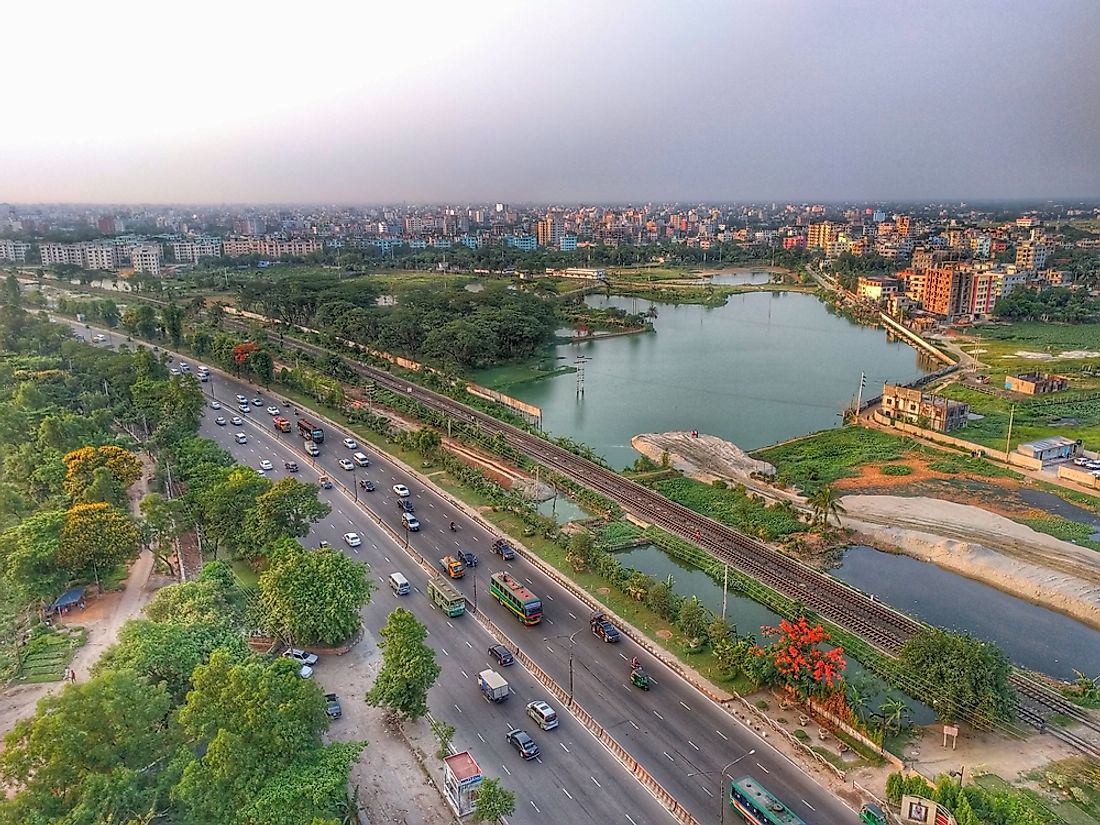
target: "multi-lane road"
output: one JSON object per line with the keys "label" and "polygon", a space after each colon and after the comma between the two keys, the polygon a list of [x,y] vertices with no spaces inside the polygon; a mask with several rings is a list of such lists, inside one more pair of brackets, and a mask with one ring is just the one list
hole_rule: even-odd
{"label": "multi-lane road", "polygon": [[[565,709],[556,707],[564,722],[556,731],[540,732],[523,713],[527,701],[551,698],[519,664],[501,670],[486,654],[492,641],[471,616],[449,619],[431,607],[423,592],[427,578],[402,548],[405,536],[393,484],[407,484],[423,529],[407,535],[411,548],[430,561],[461,548],[478,554],[481,564],[453,583],[561,686],[573,685],[575,698],[649,773],[702,823],[717,821],[721,808],[722,768],[740,758],[728,775],[754,774],[809,824],[856,822],[858,817],[834,795],[744,725],[629,641],[606,644],[589,632],[589,607],[522,558],[506,563],[488,549],[496,535],[424,479],[376,450],[359,447],[371,457],[370,467],[345,471],[336,463],[354,453],[340,442],[350,434],[326,427],[320,456],[309,456],[296,432],[278,433],[265,409],[270,404],[284,408],[278,398],[216,371],[209,383],[201,384],[207,404],[200,433],[216,441],[241,463],[257,469],[264,458],[276,467],[267,476],[284,477],[284,461],[297,461],[302,481],[315,481],[321,473],[340,481],[357,495],[336,488],[319,493],[333,507],[330,516],[316,526],[305,541],[316,546],[322,539],[368,565],[381,587],[364,611],[365,626],[376,632],[396,601],[382,580],[397,569],[413,582],[414,592],[400,601],[425,623],[444,671],[430,697],[431,707],[458,727],[458,742],[468,742],[486,773],[504,776],[520,800],[512,823],[560,818],[568,822],[667,822],[671,819]],[[545,601],[543,622],[529,629],[512,620],[505,609],[488,598],[488,575],[507,568]],[[500,707],[484,702],[477,688],[476,672],[490,666],[507,676],[515,695]],[[503,737],[512,725],[530,731],[542,749],[540,763],[524,763]],[[637,654],[656,681],[647,693],[629,684],[629,660]],[[236,394],[264,401],[245,415],[237,410]],[[362,537],[361,547],[347,547],[342,536],[352,530]],[[218,416],[241,416],[243,425],[216,426]],[[362,492],[356,484],[366,478],[375,483],[375,492]],[[249,441],[238,445],[233,433],[246,432]],[[209,402],[216,398],[224,409],[210,410]],[[374,522],[371,513],[387,525],[388,531]],[[292,421],[295,409],[280,409]]]}

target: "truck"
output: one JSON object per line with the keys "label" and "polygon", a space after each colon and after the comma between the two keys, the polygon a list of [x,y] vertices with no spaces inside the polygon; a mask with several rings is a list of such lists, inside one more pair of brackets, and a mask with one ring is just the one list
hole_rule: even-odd
{"label": "truck", "polygon": [[440,566],[449,577],[453,579],[462,578],[465,572],[465,563],[452,555],[447,555],[439,560]]}
{"label": "truck", "polygon": [[441,576],[434,576],[428,581],[427,592],[428,598],[448,616],[454,618],[464,614],[466,607],[465,598],[448,580]]}
{"label": "truck", "polygon": [[493,543],[491,548],[493,552],[499,555],[505,560],[513,560],[516,556],[515,550],[511,546],[504,538],[498,538]]}
{"label": "truck", "polygon": [[299,418],[297,423],[299,434],[305,439],[310,440],[317,444],[324,442],[324,433],[322,429],[305,418]]}
{"label": "truck", "polygon": [[276,430],[287,433],[291,431],[291,424],[287,418],[280,416],[273,417],[273,425]]}
{"label": "truck", "polygon": [[495,703],[499,703],[509,699],[510,689],[505,679],[493,670],[484,670],[478,674],[478,684],[486,700]]}

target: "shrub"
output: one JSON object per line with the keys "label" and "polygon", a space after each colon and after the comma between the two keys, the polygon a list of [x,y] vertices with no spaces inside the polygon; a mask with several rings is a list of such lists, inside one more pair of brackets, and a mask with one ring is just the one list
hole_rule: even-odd
{"label": "shrub", "polygon": [[913,471],[911,466],[900,464],[893,464],[889,465],[885,465],[880,468],[881,474],[889,476],[907,476],[912,474]]}

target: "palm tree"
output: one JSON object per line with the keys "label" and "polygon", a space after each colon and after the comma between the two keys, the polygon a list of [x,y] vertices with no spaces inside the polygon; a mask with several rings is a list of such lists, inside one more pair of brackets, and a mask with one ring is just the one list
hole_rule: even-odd
{"label": "palm tree", "polygon": [[840,504],[835,493],[829,485],[824,485],[816,490],[808,499],[813,513],[811,524],[815,525],[820,524],[827,527],[830,517],[835,518],[839,527],[841,523],[840,515],[846,512],[845,508]]}

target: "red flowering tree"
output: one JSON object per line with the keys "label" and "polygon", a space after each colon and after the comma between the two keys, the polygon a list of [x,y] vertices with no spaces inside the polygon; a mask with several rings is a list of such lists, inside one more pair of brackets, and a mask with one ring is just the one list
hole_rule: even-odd
{"label": "red flowering tree", "polygon": [[251,342],[243,342],[233,347],[233,358],[238,367],[246,365],[250,357],[258,348],[256,344]]}
{"label": "red flowering tree", "polygon": [[822,650],[820,646],[829,641],[832,636],[819,624],[811,627],[803,615],[793,622],[782,619],[778,628],[763,627],[764,634],[778,636],[777,640],[765,648],[756,648],[756,654],[763,660],[764,680],[782,685],[803,700],[812,695],[819,696],[839,688],[843,681],[842,672],[847,668],[842,648]]}

